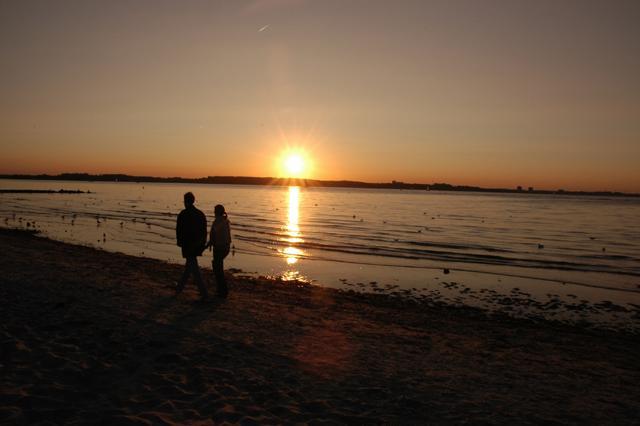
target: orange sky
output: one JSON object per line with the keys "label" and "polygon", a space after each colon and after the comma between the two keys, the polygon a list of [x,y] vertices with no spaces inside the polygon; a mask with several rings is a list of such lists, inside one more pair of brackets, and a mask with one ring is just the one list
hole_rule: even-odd
{"label": "orange sky", "polygon": [[288,148],[303,149],[312,165],[307,174],[310,178],[373,181],[439,182],[496,187],[531,186],[550,189],[614,190],[640,192],[640,12],[640,2],[539,1],[535,2],[491,1],[340,1],[264,0],[230,2],[143,0],[132,2],[3,2],[0,6],[0,173],[45,173],[78,172],[197,177],[212,175],[279,176],[281,153]]}

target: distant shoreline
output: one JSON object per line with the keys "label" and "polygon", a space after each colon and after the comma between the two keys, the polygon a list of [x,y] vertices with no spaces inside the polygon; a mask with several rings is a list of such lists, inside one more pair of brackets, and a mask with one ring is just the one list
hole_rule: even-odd
{"label": "distant shoreline", "polygon": [[243,185],[288,186],[343,188],[388,189],[434,191],[480,192],[485,193],[545,194],[603,196],[628,197],[640,197],[640,193],[626,193],[614,191],[573,191],[561,189],[555,190],[537,190],[533,188],[518,187],[514,189],[504,188],[487,188],[463,185],[453,185],[445,183],[439,183],[425,184],[394,181],[386,183],[374,183],[344,180],[324,180],[288,178],[232,176],[211,176],[199,178],[136,176],[121,174],[101,174],[95,175],[84,173],[64,173],[56,175],[41,174],[37,175],[9,174],[1,174],[0,179],[29,180],[51,180],[101,182],[168,183],[220,184]]}
{"label": "distant shoreline", "polygon": [[71,190],[59,189],[61,190],[43,190],[21,189],[0,189],[0,193],[9,193],[16,194],[14,193],[26,194],[24,193],[33,194],[51,194],[55,193],[62,194],[80,194],[91,193],[91,191]]}

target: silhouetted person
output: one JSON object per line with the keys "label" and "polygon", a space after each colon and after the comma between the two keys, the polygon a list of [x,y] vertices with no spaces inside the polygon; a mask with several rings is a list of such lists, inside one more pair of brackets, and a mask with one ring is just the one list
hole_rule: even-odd
{"label": "silhouetted person", "polygon": [[228,289],[224,273],[224,267],[223,262],[225,257],[229,254],[231,242],[230,225],[224,206],[220,205],[216,205],[214,209],[215,219],[211,226],[209,241],[206,246],[213,249],[213,256],[212,265],[217,287],[217,294],[219,297],[226,298],[228,294]]}
{"label": "silhouetted person", "polygon": [[198,265],[197,256],[201,256],[205,248],[207,226],[205,214],[194,206],[195,198],[191,191],[184,195],[184,203],[185,209],[180,212],[177,219],[176,232],[177,244],[182,250],[182,255],[186,260],[185,269],[180,281],[176,287],[176,295],[182,292],[189,277],[192,273],[199,290],[202,300],[206,300],[208,296],[206,287],[203,282]]}

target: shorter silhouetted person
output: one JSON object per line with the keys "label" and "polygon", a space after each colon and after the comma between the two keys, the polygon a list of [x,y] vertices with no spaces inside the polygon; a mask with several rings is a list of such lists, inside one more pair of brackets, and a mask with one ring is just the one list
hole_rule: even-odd
{"label": "shorter silhouetted person", "polygon": [[208,247],[213,249],[213,256],[212,265],[217,287],[217,294],[219,297],[226,298],[228,294],[228,289],[224,273],[224,266],[223,262],[225,257],[229,254],[231,242],[230,223],[228,219],[223,205],[216,205],[214,209],[215,219],[211,226]]}
{"label": "shorter silhouetted person", "polygon": [[177,294],[181,293],[190,275],[193,275],[201,296],[202,300],[206,300],[208,296],[206,287],[203,282],[196,257],[201,256],[206,246],[207,228],[206,218],[203,212],[198,209],[194,206],[195,198],[191,191],[184,195],[184,203],[185,209],[180,212],[177,219],[176,232],[177,244],[182,250],[182,255],[186,260],[185,268],[182,276],[175,289]]}

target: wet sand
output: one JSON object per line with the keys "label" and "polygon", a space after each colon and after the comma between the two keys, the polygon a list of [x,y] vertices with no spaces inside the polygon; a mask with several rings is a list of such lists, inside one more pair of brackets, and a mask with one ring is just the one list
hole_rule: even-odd
{"label": "wet sand", "polygon": [[57,242],[18,231],[0,230],[0,423],[15,424],[256,424],[308,423],[313,424],[544,423],[635,424],[640,417],[640,337],[631,333],[589,329],[540,320],[514,319],[502,314],[489,315],[470,308],[453,308],[427,300],[413,301],[380,294],[362,294],[258,278],[229,276],[231,291],[229,300],[200,303],[193,283],[176,299],[170,286],[181,274],[182,266]]}

